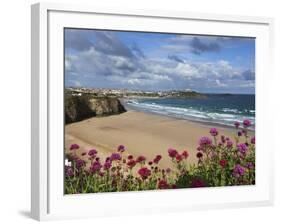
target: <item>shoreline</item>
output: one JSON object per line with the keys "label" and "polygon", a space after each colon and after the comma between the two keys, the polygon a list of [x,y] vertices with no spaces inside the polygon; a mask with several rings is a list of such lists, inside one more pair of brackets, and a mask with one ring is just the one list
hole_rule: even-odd
{"label": "shoreline", "polygon": [[[124,98],[119,98],[120,101],[127,111],[133,111],[143,113],[145,113],[158,116],[167,117],[173,119],[185,121],[205,125],[211,128],[212,127],[219,127],[223,128],[236,130],[233,123],[233,126],[228,125],[220,123],[211,122],[209,121],[195,120],[173,116],[166,115],[151,111],[146,110],[142,110],[134,106],[132,106],[126,103]],[[251,129],[247,130],[253,134],[254,132],[255,134],[255,130]]]}

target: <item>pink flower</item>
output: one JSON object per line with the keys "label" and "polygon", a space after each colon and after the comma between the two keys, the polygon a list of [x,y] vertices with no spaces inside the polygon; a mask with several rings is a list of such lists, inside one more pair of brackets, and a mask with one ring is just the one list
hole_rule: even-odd
{"label": "pink flower", "polygon": [[169,157],[174,158],[175,158],[178,153],[176,149],[170,148],[168,150]]}
{"label": "pink flower", "polygon": [[205,182],[201,179],[200,178],[196,178],[192,180],[191,187],[195,188],[202,187],[206,187],[206,186]]}
{"label": "pink flower", "polygon": [[85,167],[85,163],[86,164],[84,160],[80,159],[76,159],[75,162],[77,170],[78,169],[81,169],[84,165]]}
{"label": "pink flower", "polygon": [[217,136],[218,134],[218,132],[216,128],[211,128],[210,130],[210,134],[213,136]]}
{"label": "pink flower", "polygon": [[103,166],[104,171],[105,170],[109,170],[110,169],[112,165],[111,161],[106,161]]}
{"label": "pink flower", "polygon": [[127,166],[131,169],[136,165],[136,161],[132,159],[127,162]]}
{"label": "pink flower", "polygon": [[249,127],[251,124],[250,120],[247,119],[243,121],[243,126],[245,127]]}
{"label": "pink flower", "polygon": [[105,173],[100,171],[99,174],[99,176],[103,177]]}
{"label": "pink flower", "polygon": [[210,146],[212,144],[212,140],[208,137],[205,136],[201,137],[199,141],[199,145],[202,147],[206,146]]}
{"label": "pink flower", "polygon": [[138,170],[138,174],[140,175],[143,180],[148,178],[151,174],[151,170],[146,167],[143,167]]}
{"label": "pink flower", "polygon": [[177,162],[181,162],[183,158],[180,154],[177,154],[176,156],[176,160]]}
{"label": "pink flower", "polygon": [[121,155],[118,153],[112,153],[111,158],[110,156],[111,161],[120,160],[121,160]]}
{"label": "pink flower", "polygon": [[158,188],[161,189],[165,189],[169,188],[169,185],[166,180],[163,179],[163,180],[158,181]]}
{"label": "pink flower", "polygon": [[158,164],[159,160],[160,161],[162,157],[161,155],[157,155],[154,159],[153,162],[156,164]]}
{"label": "pink flower", "polygon": [[234,124],[236,128],[239,128],[240,124],[237,120]]}
{"label": "pink flower", "polygon": [[80,148],[81,147],[77,144],[71,144],[70,149],[71,150],[76,150]]}
{"label": "pink flower", "polygon": [[244,175],[245,174],[245,170],[244,167],[240,166],[242,165],[237,164],[234,168],[233,170],[233,174],[236,178],[240,178],[239,177]]}
{"label": "pink flower", "polygon": [[220,160],[219,162],[222,168],[225,168],[227,166],[228,162],[229,161],[222,159],[224,160]]}
{"label": "pink flower", "polygon": [[189,154],[187,150],[184,150],[182,153],[182,157],[185,159],[187,159],[189,156]]}
{"label": "pink flower", "polygon": [[251,143],[254,144],[255,144],[255,136],[251,138]]}
{"label": "pink flower", "polygon": [[248,149],[247,145],[243,143],[241,143],[237,145],[237,149],[240,153],[245,154],[246,154],[246,153]]}
{"label": "pink flower", "polygon": [[254,168],[254,164],[252,162],[248,162],[246,165],[247,168],[249,169],[253,169]]}
{"label": "pink flower", "polygon": [[146,158],[143,156],[141,155],[137,157],[136,162],[139,163],[145,162]]}
{"label": "pink flower", "polygon": [[66,176],[69,177],[73,177],[74,175],[73,169],[72,168],[67,166],[65,169],[66,173]]}
{"label": "pink flower", "polygon": [[90,168],[90,170],[92,173],[99,172],[102,167],[102,166],[99,161],[95,161],[94,164],[93,162]]}
{"label": "pink flower", "polygon": [[91,157],[95,157],[97,153],[98,153],[96,149],[92,149],[88,151],[88,155]]}
{"label": "pink flower", "polygon": [[130,160],[133,159],[133,155],[129,155],[127,158]]}
{"label": "pink flower", "polygon": [[233,144],[234,143],[230,140],[228,140],[226,144],[227,149],[228,148],[232,148]]}
{"label": "pink flower", "polygon": [[125,150],[125,146],[123,145],[119,145],[118,148],[118,152],[124,152]]}

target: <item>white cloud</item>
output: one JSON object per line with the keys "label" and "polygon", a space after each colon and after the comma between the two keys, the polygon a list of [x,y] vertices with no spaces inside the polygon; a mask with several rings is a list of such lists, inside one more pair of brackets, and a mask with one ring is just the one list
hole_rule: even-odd
{"label": "white cloud", "polygon": [[220,87],[227,87],[227,85],[223,83],[221,83],[221,81],[217,79],[216,81],[215,79],[216,84]]}
{"label": "white cloud", "polygon": [[183,60],[181,62],[167,58],[142,58],[128,57],[121,55],[113,55],[97,50],[93,45],[90,49],[82,51],[75,56],[71,55],[66,56],[65,64],[66,72],[72,74],[71,79],[73,79],[75,73],[76,80],[80,82],[69,81],[69,84],[77,86],[90,83],[99,86],[106,86],[110,85],[115,86],[124,87],[130,86],[136,88],[141,87],[152,88],[171,87],[175,86],[178,87],[187,88],[197,86],[203,87],[215,82],[216,88],[223,88],[227,87],[227,81],[233,79],[240,80],[244,79],[242,72],[234,68],[227,60],[221,60],[209,62],[195,62],[191,63]]}
{"label": "white cloud", "polygon": [[[78,56],[72,57],[67,56],[65,62],[66,70],[75,69],[75,72],[80,74],[80,79],[82,76],[94,79],[98,77],[117,83],[135,85],[136,86],[160,84],[164,82],[175,82],[175,79],[188,80],[195,79],[205,79],[207,80],[212,79],[219,80],[235,78],[241,76],[241,72],[233,68],[228,61],[222,60],[216,62],[194,63],[190,63],[186,62],[184,63],[173,60],[165,59],[150,59],[144,58],[136,60],[137,59],[122,56],[110,55],[97,51],[93,46],[89,50],[81,52]],[[217,85],[222,87],[224,85],[216,81]]]}

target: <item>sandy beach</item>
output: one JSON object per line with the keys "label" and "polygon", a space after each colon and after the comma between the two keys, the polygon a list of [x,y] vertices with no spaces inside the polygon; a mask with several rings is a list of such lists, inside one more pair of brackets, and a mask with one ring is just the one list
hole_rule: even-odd
{"label": "sandy beach", "polygon": [[[69,153],[69,146],[74,143],[80,144],[80,148],[77,153],[78,156],[90,149],[94,148],[98,150],[99,156],[103,159],[117,149],[120,144],[125,145],[126,149],[126,154],[131,154],[135,156],[143,155],[149,160],[153,159],[157,154],[161,154],[163,158],[158,166],[163,167],[171,166],[171,162],[167,155],[167,149],[171,147],[181,151],[187,149],[190,155],[188,161],[193,164],[197,161],[196,156],[198,140],[201,136],[209,136],[210,125],[178,119],[130,110],[130,111],[121,114],[104,117],[95,117],[83,121],[65,125],[65,142],[66,152]],[[219,133],[232,138],[235,134],[235,129],[224,127],[217,127]]]}

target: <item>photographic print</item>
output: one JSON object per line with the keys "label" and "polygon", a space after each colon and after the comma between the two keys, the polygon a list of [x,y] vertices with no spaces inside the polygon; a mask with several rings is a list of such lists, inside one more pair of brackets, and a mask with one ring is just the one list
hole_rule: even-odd
{"label": "photographic print", "polygon": [[163,33],[66,28],[64,28],[64,115],[65,121],[64,138],[64,190],[65,194],[77,194],[190,188],[235,186],[240,185],[255,185],[255,38],[247,37],[217,36],[190,34]]}

